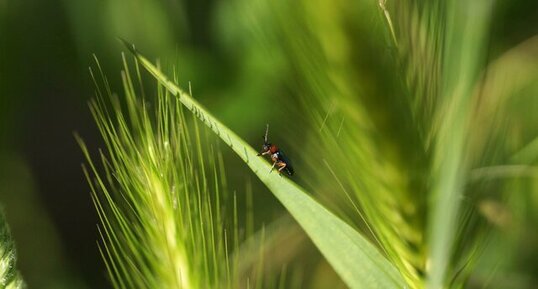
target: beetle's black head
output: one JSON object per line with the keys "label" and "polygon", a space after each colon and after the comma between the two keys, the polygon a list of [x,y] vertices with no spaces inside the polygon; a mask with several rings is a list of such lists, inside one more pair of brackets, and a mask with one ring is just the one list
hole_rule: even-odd
{"label": "beetle's black head", "polygon": [[263,151],[268,151],[270,149],[271,145],[270,143],[265,142],[262,147],[263,149]]}

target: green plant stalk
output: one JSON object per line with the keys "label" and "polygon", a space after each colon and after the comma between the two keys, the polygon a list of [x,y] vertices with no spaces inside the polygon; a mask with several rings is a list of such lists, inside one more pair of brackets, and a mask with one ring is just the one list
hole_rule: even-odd
{"label": "green plant stalk", "polygon": [[286,177],[280,177],[275,173],[270,174],[270,165],[262,158],[256,156],[257,152],[233,132],[215,118],[190,96],[171,81],[157,68],[137,51],[133,46],[124,41],[126,45],[144,67],[189,110],[220,137],[249,167],[280,201],[305,231],[324,256],[348,286],[353,289],[366,288],[404,288],[405,284],[402,277],[395,267],[368,241],[360,234],[350,226],[317,202],[302,189]]}
{"label": "green plant stalk", "polygon": [[485,60],[482,55],[486,43],[485,39],[491,11],[491,1],[480,0],[470,2],[459,0],[447,2],[446,35],[443,64],[443,85],[441,89],[442,102],[447,111],[440,111],[438,115],[439,130],[435,145],[435,152],[433,168],[433,184],[431,197],[428,230],[428,238],[430,245],[430,251],[428,259],[426,288],[434,289],[443,288],[448,281],[451,255],[456,232],[459,226],[458,221],[462,193],[465,182],[468,165],[467,161],[468,157],[467,153],[472,103],[472,97],[473,89]]}

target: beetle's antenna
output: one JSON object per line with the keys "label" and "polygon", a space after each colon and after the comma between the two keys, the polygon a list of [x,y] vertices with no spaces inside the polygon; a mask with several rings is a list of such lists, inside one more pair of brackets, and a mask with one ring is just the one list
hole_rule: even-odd
{"label": "beetle's antenna", "polygon": [[267,124],[266,127],[266,131],[264,139],[265,143],[269,142],[268,141],[268,136],[269,124]]}

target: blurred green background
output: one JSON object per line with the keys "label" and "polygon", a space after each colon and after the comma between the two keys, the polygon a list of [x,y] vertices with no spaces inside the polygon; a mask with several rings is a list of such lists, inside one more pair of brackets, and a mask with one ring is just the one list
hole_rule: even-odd
{"label": "blurred green background", "polygon": [[[395,80],[379,78],[388,74],[383,65],[390,50],[383,35],[372,36],[369,10],[361,10],[364,1],[301,1],[295,2],[254,0],[106,0],[92,1],[50,0],[0,0],[0,198],[17,245],[19,257],[18,265],[27,283],[34,288],[110,288],[97,247],[97,219],[86,182],[81,171],[82,154],[73,137],[75,131],[82,135],[90,147],[96,148],[101,145],[97,130],[87,107],[87,101],[94,96],[94,88],[87,68],[94,65],[93,54],[97,56],[115,91],[120,92],[121,52],[126,50],[116,37],[127,39],[150,59],[160,59],[165,67],[176,65],[181,85],[192,84],[194,96],[224,123],[255,146],[259,146],[266,122],[271,124],[270,136],[293,156],[298,172],[297,180],[306,187],[319,187],[318,183],[301,175],[301,167],[317,156],[303,153],[317,141],[307,136],[321,129],[309,123],[307,115],[314,113],[301,100],[315,88],[305,86],[315,83],[308,74],[316,72],[315,60],[310,68],[302,66],[310,60],[328,59],[333,79],[339,79],[339,73],[350,72],[348,82],[361,82],[363,91],[372,92],[372,96],[364,102],[379,123],[385,122],[386,136],[406,133],[405,127],[392,126],[398,112],[390,107],[379,113],[390,104],[375,97],[376,87],[396,87]],[[508,1],[495,1],[487,49],[483,51],[486,61],[493,60],[538,33],[538,2],[534,0]],[[244,175],[252,179],[257,222],[268,222],[283,214],[282,208],[234,156],[227,158],[231,189],[244,191]],[[528,284],[530,276],[538,277],[538,239],[535,233],[522,244],[521,251],[513,254],[515,271],[527,273],[514,276],[521,284]],[[514,109],[535,123],[534,129],[516,132],[528,143],[536,137],[538,123],[536,101],[525,102],[523,97],[522,103],[513,102]],[[522,217],[524,226],[538,224],[537,206],[528,205],[533,219]],[[532,101],[537,97],[536,83],[519,91]],[[321,111],[319,118],[332,109],[330,102],[313,106]],[[309,245],[304,254],[319,261],[319,253]],[[332,196],[321,196],[327,204],[338,203]],[[515,236],[509,240],[519,245],[520,239]],[[529,187],[535,198],[537,187]],[[493,145],[491,154],[500,154]]]}

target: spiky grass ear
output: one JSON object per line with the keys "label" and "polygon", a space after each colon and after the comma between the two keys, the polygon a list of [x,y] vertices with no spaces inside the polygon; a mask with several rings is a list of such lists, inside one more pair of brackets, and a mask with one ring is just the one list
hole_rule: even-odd
{"label": "spiky grass ear", "polygon": [[[106,88],[101,90],[96,81],[98,98],[91,102],[90,108],[106,145],[106,150],[100,156],[102,170],[95,164],[82,140],[77,137],[91,169],[85,172],[92,191],[92,195],[101,223],[99,229],[102,239],[100,250],[115,288],[240,288],[244,285],[237,275],[238,260],[233,259],[228,252],[235,253],[245,236],[240,234],[237,220],[231,220],[238,214],[234,196],[230,197],[225,187],[222,158],[214,143],[199,128],[197,119],[187,120],[177,98],[159,87],[155,98],[149,98],[156,105],[149,106],[137,93],[136,84],[131,77],[125,56],[122,75],[125,91],[122,99],[113,96],[107,82],[103,81]],[[97,62],[102,79],[106,79]],[[188,121],[194,127],[187,127]],[[138,85],[142,91],[141,80]],[[135,70],[139,72],[138,63]]]}
{"label": "spiky grass ear", "polygon": [[27,288],[21,276],[17,270],[15,265],[16,261],[16,253],[15,248],[10,232],[9,228],[4,215],[0,209],[0,287],[10,289],[20,289]]}
{"label": "spiky grass ear", "polygon": [[[258,39],[283,49],[281,57],[291,64],[295,82],[300,89],[300,103],[311,127],[320,126],[319,132],[313,131],[306,136],[313,144],[302,151],[306,156],[322,150],[322,157],[307,159],[302,171],[319,197],[335,202],[325,196],[330,193],[344,200],[335,205],[339,213],[346,215],[371,235],[405,277],[411,288],[423,288],[426,281],[430,288],[449,287],[453,274],[466,259],[467,252],[475,251],[474,241],[484,244],[486,240],[475,234],[478,230],[460,224],[478,222],[477,214],[471,214],[474,204],[468,197],[467,173],[469,166],[468,148],[469,134],[478,135],[483,126],[479,121],[474,131],[467,126],[472,115],[478,111],[473,105],[473,88],[477,90],[484,105],[495,100],[484,93],[479,78],[488,54],[486,47],[492,1],[361,1],[339,6],[320,1],[314,10],[304,1],[275,1],[259,8],[258,15],[272,14],[281,16],[281,23],[277,22],[278,44],[265,35],[253,33]],[[333,22],[351,16],[367,41],[358,40],[349,28],[351,21]],[[371,25],[376,19],[375,3],[380,5],[384,25]],[[384,34],[392,44],[389,50],[379,36]],[[291,16],[282,11],[298,11],[297,7],[305,8]],[[500,145],[496,144],[490,152],[497,152]],[[357,214],[350,213],[350,201]],[[507,83],[513,76],[503,78]]]}

